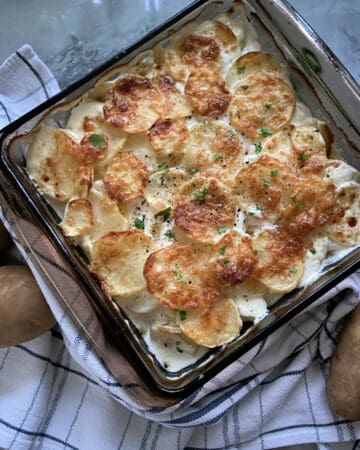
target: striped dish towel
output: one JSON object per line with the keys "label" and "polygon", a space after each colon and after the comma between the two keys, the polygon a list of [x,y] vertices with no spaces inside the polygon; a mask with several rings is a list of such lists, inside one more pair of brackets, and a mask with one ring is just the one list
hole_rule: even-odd
{"label": "striped dish towel", "polygon": [[[184,449],[233,449],[258,450],[313,443],[313,448],[341,450],[360,448],[360,423],[342,419],[331,412],[325,399],[325,387],[329,369],[329,362],[343,318],[360,302],[360,273],[355,273],[301,314],[228,367],[200,389],[175,406],[150,408],[140,405],[119,382],[114,379],[65,310],[59,300],[43,281],[29,256],[31,246],[41,253],[41,238],[29,227],[28,245],[18,242],[19,250],[32,269],[59,324],[55,329],[32,341],[9,348],[0,350],[0,448],[20,450],[27,449],[125,449],[163,450]],[[24,46],[0,67],[0,128],[58,91],[58,86],[52,75],[29,46]],[[89,311],[87,326],[101,332],[101,327],[95,314]],[[53,264],[54,276],[71,276],[60,266]],[[11,228],[11,217],[2,214],[7,226]]]}

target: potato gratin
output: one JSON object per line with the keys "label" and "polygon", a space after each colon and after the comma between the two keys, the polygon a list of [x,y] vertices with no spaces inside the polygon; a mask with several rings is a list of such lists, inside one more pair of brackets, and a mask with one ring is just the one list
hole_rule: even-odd
{"label": "potato gratin", "polygon": [[104,291],[120,305],[140,331],[148,347],[163,367],[176,371],[198,360],[207,350],[227,343],[239,335],[244,321],[257,322],[266,315],[268,307],[284,294],[313,280],[330,258],[338,258],[359,243],[359,173],[344,162],[333,158],[332,135],[327,126],[312,116],[309,110],[297,100],[285,68],[270,55],[261,52],[255,33],[241,11],[237,10],[209,21],[187,25],[184,31],[116,70],[75,104],[68,107],[71,113],[65,130],[44,125],[36,132],[27,160],[27,171],[39,190],[61,214],[61,230],[84,250],[90,262],[91,271],[100,282]]}

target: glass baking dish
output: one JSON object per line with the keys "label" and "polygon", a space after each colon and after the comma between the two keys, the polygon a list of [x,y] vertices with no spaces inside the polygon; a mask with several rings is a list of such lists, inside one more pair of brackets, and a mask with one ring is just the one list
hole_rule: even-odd
{"label": "glass baking dish", "polygon": [[[45,283],[61,304],[117,381],[139,401],[148,406],[162,406],[174,404],[203,384],[225,367],[312,303],[332,287],[360,266],[360,248],[354,249],[341,260],[325,268],[319,279],[310,285],[287,294],[270,308],[269,314],[255,325],[244,327],[241,335],[229,344],[210,350],[195,364],[177,372],[170,372],[160,366],[127,316],[115,302],[104,294],[90,273],[83,255],[61,232],[57,225],[60,220],[31,182],[24,169],[31,134],[27,135],[41,121],[54,126],[64,127],[69,114],[62,106],[62,102],[73,102],[115,66],[128,62],[139,53],[149,49],[191,20],[211,19],[232,7],[236,0],[199,0],[75,84],[41,105],[4,129],[0,143],[1,148],[0,197],[4,215],[13,227],[17,239],[27,248],[30,261],[43,277]],[[326,122],[332,131],[341,158],[360,170],[360,153],[357,146],[360,141],[359,105],[360,95],[359,87],[329,49],[295,11],[284,0],[242,0],[246,14],[258,33],[263,50],[272,54],[286,65],[297,95],[311,110],[315,116]],[[103,328],[87,323],[91,307],[95,309]]]}

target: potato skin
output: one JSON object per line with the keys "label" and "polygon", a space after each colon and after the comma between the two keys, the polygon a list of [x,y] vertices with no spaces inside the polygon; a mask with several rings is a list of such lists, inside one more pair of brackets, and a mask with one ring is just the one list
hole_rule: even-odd
{"label": "potato skin", "polygon": [[360,420],[360,305],[358,305],[350,315],[340,335],[338,343],[331,361],[330,373],[327,385],[327,395],[330,406],[336,414],[347,419],[356,420]]}
{"label": "potato skin", "polygon": [[55,325],[56,321],[49,308],[32,274],[28,268],[24,266],[2,266],[0,269],[0,320],[1,324],[0,331],[0,348],[15,345],[36,338]]}

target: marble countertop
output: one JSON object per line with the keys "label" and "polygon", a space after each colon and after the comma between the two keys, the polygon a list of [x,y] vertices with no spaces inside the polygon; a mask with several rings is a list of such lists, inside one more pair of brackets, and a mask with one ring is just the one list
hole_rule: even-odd
{"label": "marble countertop", "polygon": [[[26,42],[30,44],[52,71],[62,88],[77,80],[147,32],[152,28],[191,3],[191,0],[174,1],[164,0],[59,0],[55,2],[46,0],[16,1],[7,1],[1,2],[0,29],[0,62]],[[360,84],[360,0],[325,0],[317,3],[312,0],[290,0],[290,4],[301,14],[330,47]],[[22,24],[14,29],[14,24]]]}

